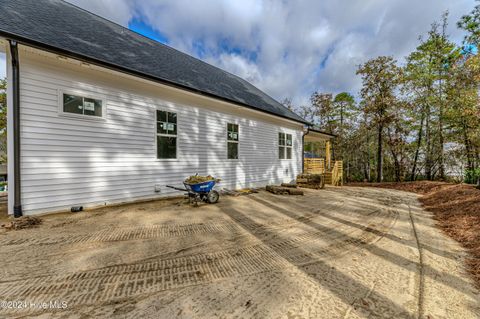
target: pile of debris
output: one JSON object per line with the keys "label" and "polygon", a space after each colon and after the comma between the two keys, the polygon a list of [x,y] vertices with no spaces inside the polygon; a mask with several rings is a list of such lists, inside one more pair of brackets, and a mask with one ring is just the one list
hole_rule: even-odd
{"label": "pile of debris", "polygon": [[247,195],[251,194],[258,193],[259,188],[247,188],[235,190],[231,190],[226,188],[224,188],[219,192],[223,195],[236,196]]}
{"label": "pile of debris", "polygon": [[283,195],[304,195],[304,192],[296,188],[298,187],[294,184],[287,184],[283,183],[285,184],[281,184],[281,186],[272,185],[268,185],[266,186],[266,190],[274,194]]}
{"label": "pile of debris", "polygon": [[33,228],[42,223],[42,221],[40,218],[36,217],[26,216],[22,216],[24,217],[17,218],[5,224],[2,224],[1,227],[6,229],[7,230],[17,230],[24,229]]}
{"label": "pile of debris", "polygon": [[196,184],[205,182],[210,181],[214,181],[214,180],[218,182],[219,181],[217,178],[217,180],[212,176],[210,175],[206,176],[202,176],[197,174],[195,175],[189,176],[185,181],[185,183],[190,184]]}
{"label": "pile of debris", "polygon": [[323,174],[299,174],[297,177],[296,181],[296,185],[300,187],[306,188],[317,189],[323,189],[325,185],[325,179]]}

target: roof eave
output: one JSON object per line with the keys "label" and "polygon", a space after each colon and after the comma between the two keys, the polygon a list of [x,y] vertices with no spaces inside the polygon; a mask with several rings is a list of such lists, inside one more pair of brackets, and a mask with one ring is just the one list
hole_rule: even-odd
{"label": "roof eave", "polygon": [[280,115],[276,113],[263,110],[247,104],[236,101],[210,93],[176,83],[168,80],[143,73],[123,67],[122,66],[107,62],[91,57],[79,54],[37,41],[0,30],[0,36],[1,36],[9,40],[14,40],[21,44],[44,50],[53,53],[58,54],[78,60],[83,62],[87,62],[93,64],[113,70],[148,80],[166,85],[172,87],[192,92],[201,95],[216,99],[264,113],[277,117],[303,124],[310,125],[310,123],[306,121]]}
{"label": "roof eave", "polygon": [[309,127],[308,130],[309,131],[317,133],[328,136],[332,138],[334,138],[338,137],[338,135],[331,133],[330,133],[320,130]]}

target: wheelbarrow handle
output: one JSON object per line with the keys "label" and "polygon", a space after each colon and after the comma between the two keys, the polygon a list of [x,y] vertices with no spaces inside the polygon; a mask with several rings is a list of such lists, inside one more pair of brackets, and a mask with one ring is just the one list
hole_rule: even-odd
{"label": "wheelbarrow handle", "polygon": [[188,191],[187,189],[183,188],[179,188],[174,186],[168,185],[166,185],[166,187],[181,191]]}

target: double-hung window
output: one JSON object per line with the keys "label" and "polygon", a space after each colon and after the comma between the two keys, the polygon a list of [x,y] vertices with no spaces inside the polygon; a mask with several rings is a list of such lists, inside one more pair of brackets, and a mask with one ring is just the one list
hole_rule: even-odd
{"label": "double-hung window", "polygon": [[74,94],[70,93],[62,92],[61,112],[64,114],[69,114],[82,117],[101,118],[105,116],[104,105],[104,99],[84,96],[81,94]]}
{"label": "double-hung window", "polygon": [[238,159],[239,134],[239,128],[238,124],[228,123],[227,126],[227,158],[230,159]]}
{"label": "double-hung window", "polygon": [[177,114],[172,112],[158,110],[156,111],[157,141],[157,159],[173,159],[177,157],[177,151],[176,153],[177,143]]}
{"label": "double-hung window", "polygon": [[279,159],[291,159],[292,157],[292,136],[291,134],[281,133],[280,131],[279,136]]}

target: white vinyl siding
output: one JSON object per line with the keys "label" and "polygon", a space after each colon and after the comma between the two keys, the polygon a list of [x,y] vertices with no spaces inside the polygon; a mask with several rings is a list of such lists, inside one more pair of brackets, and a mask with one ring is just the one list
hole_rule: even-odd
{"label": "white vinyl siding", "polygon": [[[21,136],[22,204],[26,213],[65,210],[74,205],[93,206],[175,194],[180,194],[164,186],[168,184],[180,185],[185,177],[195,174],[210,174],[223,180],[218,186],[232,189],[259,186],[293,180],[301,169],[302,152],[301,147],[302,130],[301,125],[266,116],[201,97],[197,97],[152,84],[138,82],[45,57],[29,57],[30,53],[23,52],[21,71]],[[58,111],[59,92],[80,90],[84,92],[105,97],[106,112],[104,121],[80,121],[75,118],[60,115]],[[156,145],[156,109],[177,113],[176,159],[158,160]],[[242,134],[238,160],[226,162],[225,131],[228,123],[237,123]],[[293,161],[280,161],[275,147],[279,130],[291,133],[294,142]],[[162,186],[160,193],[155,193],[155,184]]]}

